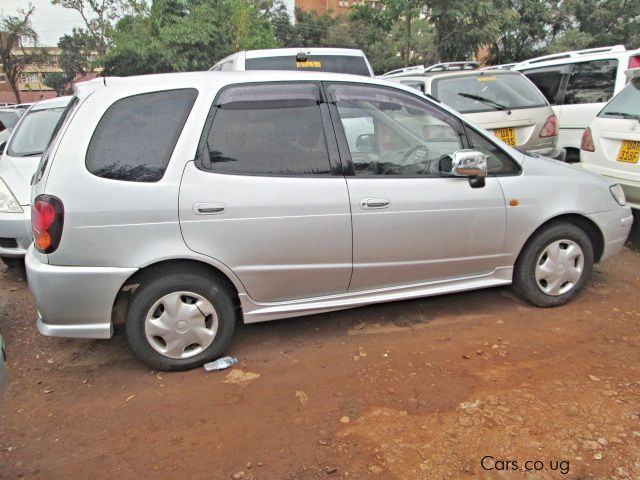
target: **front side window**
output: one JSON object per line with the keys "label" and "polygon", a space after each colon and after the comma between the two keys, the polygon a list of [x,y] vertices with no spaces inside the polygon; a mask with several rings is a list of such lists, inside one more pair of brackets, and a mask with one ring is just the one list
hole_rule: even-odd
{"label": "front side window", "polygon": [[640,77],[633,79],[625,88],[608,103],[598,115],[599,117],[608,118],[631,118],[640,119]]}
{"label": "front side window", "polygon": [[197,96],[197,89],[180,89],[142,94],[120,99],[109,107],[97,125],[87,151],[86,160],[87,169],[95,175],[108,179],[141,182],[155,182],[162,178],[181,132]]}
{"label": "front side window", "polygon": [[536,86],[545,97],[551,105],[556,105],[560,104],[562,97],[561,87],[564,78],[568,73],[570,67],[563,65],[550,67],[536,68],[523,71],[524,75]]}
{"label": "front side window", "polygon": [[201,160],[202,167],[217,173],[230,174],[286,176],[331,175],[331,169],[320,108],[320,90],[316,84],[262,84],[237,86],[226,89],[216,101],[217,106]]}
{"label": "front side window", "polygon": [[7,151],[8,155],[15,157],[40,156],[45,149],[60,118],[65,110],[65,106],[55,108],[36,110],[32,109],[26,115],[15,132],[8,146]]}
{"label": "front side window", "polygon": [[575,104],[598,103],[607,102],[613,95],[618,64],[617,60],[600,60],[573,64],[570,72],[563,104]]}
{"label": "front side window", "polygon": [[433,79],[432,94],[439,100],[461,113],[475,113],[502,110],[545,107],[548,103],[535,86],[519,73],[494,74],[488,73],[480,73],[471,75],[449,76]]}
{"label": "front side window", "polygon": [[488,175],[502,176],[519,174],[521,170],[520,166],[497,146],[473,130],[468,127],[467,131],[470,147],[484,154],[487,158],[487,167]]}
{"label": "front side window", "polygon": [[328,86],[328,92],[334,99],[344,131],[355,175],[360,176],[416,176],[435,177],[440,176],[440,160],[463,148],[462,137],[462,127],[456,118],[445,112],[430,106],[412,95],[386,88],[357,85],[341,85],[336,84]]}

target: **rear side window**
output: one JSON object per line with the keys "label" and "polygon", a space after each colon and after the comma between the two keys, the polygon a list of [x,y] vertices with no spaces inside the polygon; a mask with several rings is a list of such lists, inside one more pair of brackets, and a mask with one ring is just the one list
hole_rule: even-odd
{"label": "rear side window", "polygon": [[600,60],[573,64],[568,81],[563,104],[603,103],[608,101],[613,95],[618,64],[617,60]]}
{"label": "rear side window", "polygon": [[320,107],[320,92],[315,84],[263,84],[237,86],[225,90],[217,100],[217,107],[211,128],[208,134],[201,162],[202,168],[225,174],[291,176],[310,175],[329,175],[331,171]]}
{"label": "rear side window", "polygon": [[197,89],[181,89],[136,95],[119,100],[109,107],[98,124],[89,145],[86,157],[86,167],[92,174],[105,178],[117,180],[143,182],[155,182],[162,178],[181,132],[197,96]]}
{"label": "rear side window", "polygon": [[317,71],[352,74],[367,76],[371,75],[364,57],[360,56],[330,55],[310,55],[305,57],[304,61],[298,60],[295,54],[288,56],[263,57],[259,58],[247,58],[245,62],[245,70],[287,70],[310,71]]}
{"label": "rear side window", "polygon": [[405,85],[415,89],[423,93],[425,93],[425,87],[424,82],[420,81],[416,81],[408,80],[399,82],[403,85]]}
{"label": "rear side window", "polygon": [[549,67],[532,69],[524,71],[525,76],[535,84],[551,105],[558,105],[561,100],[561,87],[563,79],[568,72],[569,67],[565,66],[557,66],[553,67]]}

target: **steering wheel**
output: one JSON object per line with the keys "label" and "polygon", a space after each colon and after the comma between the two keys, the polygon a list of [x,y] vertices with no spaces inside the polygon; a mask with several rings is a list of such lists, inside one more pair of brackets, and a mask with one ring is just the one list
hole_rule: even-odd
{"label": "steering wheel", "polygon": [[[408,150],[404,153],[400,162],[401,165],[409,165],[414,163],[421,163],[425,161],[428,157],[429,151],[427,147],[423,145],[415,145]],[[421,151],[424,152],[419,156],[422,157],[419,162],[414,161],[410,162],[411,159],[416,156],[416,154]]]}

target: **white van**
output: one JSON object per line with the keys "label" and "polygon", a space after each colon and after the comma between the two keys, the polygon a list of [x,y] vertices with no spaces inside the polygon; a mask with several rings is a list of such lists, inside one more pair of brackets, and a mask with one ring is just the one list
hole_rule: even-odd
{"label": "white van", "polygon": [[362,50],[337,48],[281,48],[279,49],[268,49],[241,51],[224,58],[216,63],[208,70],[213,71],[277,70],[316,71],[353,74],[374,77],[373,71],[366,56]]}
{"label": "white van", "polygon": [[596,115],[613,96],[622,90],[628,82],[624,72],[630,68],[640,67],[640,50],[626,50],[622,44],[617,46],[597,48],[554,54],[527,60],[516,65],[514,69],[522,72],[534,83],[547,98],[554,110],[558,119],[560,128],[558,147],[566,149],[566,160],[570,162],[580,161],[580,145],[583,132]]}

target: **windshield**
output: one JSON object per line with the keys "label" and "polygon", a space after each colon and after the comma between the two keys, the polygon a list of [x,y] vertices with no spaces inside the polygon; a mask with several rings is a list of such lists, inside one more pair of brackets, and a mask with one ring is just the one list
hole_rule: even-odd
{"label": "windshield", "polygon": [[19,119],[19,114],[12,112],[0,112],[0,131],[7,129],[11,130],[16,124]]}
{"label": "windshield", "polygon": [[9,145],[7,153],[11,156],[18,157],[41,155],[49,141],[55,127],[66,107],[62,106],[61,107],[42,110],[32,110],[28,112],[14,133]]}
{"label": "windshield", "polygon": [[432,93],[434,97],[461,113],[472,113],[494,111],[509,109],[536,108],[546,106],[547,102],[543,96],[532,83],[520,74],[483,74],[479,73],[476,75],[450,76],[434,79],[432,83]]}
{"label": "windshield", "polygon": [[608,103],[598,115],[599,117],[612,118],[624,118],[640,116],[640,77],[634,79],[616,96]]}
{"label": "windshield", "polygon": [[285,70],[316,71],[362,75],[367,76],[371,75],[364,57],[360,56],[328,55],[309,55],[305,61],[297,61],[295,55],[283,56],[252,58],[247,58],[245,62],[245,70]]}

